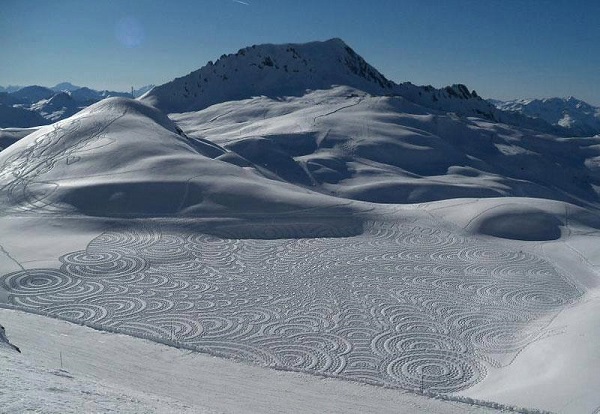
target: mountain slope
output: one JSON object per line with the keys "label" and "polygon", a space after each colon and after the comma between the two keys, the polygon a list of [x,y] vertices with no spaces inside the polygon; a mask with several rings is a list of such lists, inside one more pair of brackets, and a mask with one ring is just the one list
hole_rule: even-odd
{"label": "mountain slope", "polygon": [[[600,138],[562,138],[536,130],[499,123],[502,113],[461,84],[442,89],[388,84],[337,40],[311,45],[304,72],[292,72],[290,84],[274,85],[286,73],[276,58],[295,54],[284,46],[257,46],[246,53],[222,58],[233,70],[249,98],[220,102],[200,110],[166,115],[143,100],[109,98],[65,119],[25,136],[0,153],[0,304],[93,327],[258,365],[415,391],[426,395],[482,398],[567,412],[593,412],[599,405],[600,378],[593,368],[600,355],[597,311],[600,305]],[[172,382],[143,360],[148,354],[125,347],[135,361],[130,382],[158,378],[158,390],[178,391],[197,380],[182,368]],[[194,97],[181,88],[158,87],[173,100],[156,100],[155,105],[206,105],[205,98],[234,99],[239,90],[212,84],[208,93]],[[102,359],[113,355],[113,335],[94,341]],[[240,376],[232,363],[229,370],[212,371],[213,377]],[[236,64],[260,54],[262,68]],[[92,369],[114,375],[116,370],[92,362]],[[217,385],[210,392],[219,398],[227,391]],[[63,345],[78,340],[56,334]],[[274,411],[261,400],[258,412]],[[85,343],[77,355],[92,353]],[[217,85],[225,85],[228,79],[215,77]],[[283,379],[286,390],[298,390]],[[373,411],[385,405],[376,400]]]}
{"label": "mountain slope", "polygon": [[[198,353],[191,353],[172,347],[125,335],[110,335],[105,332],[33,314],[0,309],[0,319],[22,346],[24,355],[0,351],[3,374],[0,378],[0,404],[7,412],[80,413],[85,406],[87,412],[119,414],[156,413],[162,414],[179,413],[208,414],[227,413],[262,414],[266,412],[320,414],[324,412],[340,414],[358,413],[413,414],[417,412],[432,414],[491,414],[500,412],[491,408],[436,399],[425,396],[345,381],[335,381],[304,374],[276,371]],[[64,369],[60,371],[57,359],[61,352],[64,357]]]}

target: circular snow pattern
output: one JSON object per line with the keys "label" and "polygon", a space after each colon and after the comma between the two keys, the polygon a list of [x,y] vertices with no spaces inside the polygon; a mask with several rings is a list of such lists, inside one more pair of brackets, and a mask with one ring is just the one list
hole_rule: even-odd
{"label": "circular snow pattern", "polygon": [[[218,237],[198,232],[163,231],[157,227],[105,232],[89,243],[86,250],[69,253],[60,258],[60,268],[23,270],[0,277],[0,290],[7,292],[11,305],[93,325],[161,341],[176,341],[179,346],[275,367],[316,372],[357,380],[436,392],[456,392],[472,386],[485,376],[488,368],[505,366],[527,345],[541,337],[550,319],[562,308],[579,297],[582,293],[545,260],[527,253],[499,248],[497,244],[459,236],[423,224],[407,223],[370,223],[361,236],[328,238],[268,239],[295,232],[293,228],[233,227],[222,230]],[[336,236],[335,229],[325,226],[319,235]],[[226,238],[241,233],[252,233],[253,239]]]}

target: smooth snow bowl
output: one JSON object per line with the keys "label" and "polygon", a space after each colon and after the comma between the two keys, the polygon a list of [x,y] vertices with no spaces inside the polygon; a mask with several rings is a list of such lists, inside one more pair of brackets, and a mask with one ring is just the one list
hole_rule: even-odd
{"label": "smooth snow bowl", "polygon": [[560,227],[564,224],[555,214],[532,207],[525,206],[505,205],[501,205],[488,210],[483,213],[473,221],[470,227],[474,232],[501,238],[526,241],[546,241],[559,239],[562,236]]}
{"label": "smooth snow bowl", "polygon": [[498,245],[436,229],[433,222],[403,220],[396,222],[369,222],[362,235],[351,237],[288,239],[270,239],[278,230],[264,225],[241,229],[245,233],[252,231],[257,239],[235,239],[240,229],[222,227],[219,236],[204,233],[198,228],[186,233],[150,225],[103,233],[90,242],[86,249],[62,255],[60,268],[29,269],[1,276],[0,285],[9,304],[19,308],[80,322],[102,329],[132,334],[193,349],[279,368],[315,372],[359,381],[440,392],[461,391],[482,380],[489,369],[505,366],[527,345],[543,336],[548,323],[563,307],[581,296],[581,292],[560,272],[544,260],[529,253],[498,249]]}

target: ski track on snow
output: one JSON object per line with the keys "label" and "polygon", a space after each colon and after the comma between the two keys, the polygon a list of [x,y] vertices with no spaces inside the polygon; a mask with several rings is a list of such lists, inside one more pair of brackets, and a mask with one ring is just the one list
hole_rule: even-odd
{"label": "ski track on snow", "polygon": [[488,369],[507,366],[524,347],[546,335],[545,327],[560,310],[580,297],[583,293],[546,260],[529,253],[504,249],[493,243],[450,233],[427,221],[404,220],[394,223],[370,222],[361,236],[349,237],[280,239],[294,230],[261,224],[243,228],[257,239],[236,239],[239,229],[224,227],[218,235],[192,231],[185,233],[163,229],[158,225],[135,226],[127,230],[103,232],[84,249],[60,256],[60,268],[27,269],[0,276],[0,288],[8,292],[8,305],[104,329],[177,344],[179,346],[283,369],[307,371],[359,381],[441,393],[461,391],[484,379]]}

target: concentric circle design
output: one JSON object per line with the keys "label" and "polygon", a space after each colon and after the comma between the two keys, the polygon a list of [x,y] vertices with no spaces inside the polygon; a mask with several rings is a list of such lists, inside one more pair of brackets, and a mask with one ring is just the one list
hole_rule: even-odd
{"label": "concentric circle design", "polygon": [[17,272],[6,275],[2,278],[2,282],[1,287],[15,295],[55,294],[61,291],[70,290],[81,283],[70,275],[53,269],[33,269],[31,270]]}
{"label": "concentric circle design", "polygon": [[[207,233],[162,230],[159,226],[139,225],[105,232],[89,243],[86,249],[63,255],[58,269],[31,269],[0,276],[0,297],[17,307],[209,353],[287,369],[310,371],[357,380],[443,393],[463,390],[485,378],[487,366],[501,367],[511,362],[520,351],[543,335],[548,322],[563,308],[581,296],[581,292],[546,260],[529,253],[501,248],[486,241],[459,236],[420,221],[367,223],[363,234],[347,238],[348,230],[308,223],[263,226],[263,222],[230,225]],[[308,234],[341,237],[300,237]]]}
{"label": "concentric circle design", "polygon": [[394,359],[385,365],[386,373],[394,380],[400,383],[403,387],[439,393],[447,393],[461,391],[479,382],[486,375],[486,369],[482,364],[464,354],[434,350],[424,350],[411,352]]}
{"label": "concentric circle design", "polygon": [[63,264],[60,269],[66,273],[85,278],[108,277],[113,278],[128,277],[147,268],[147,263],[144,259],[134,256],[126,256],[114,251],[94,252],[80,251],[65,255],[60,259]]}

